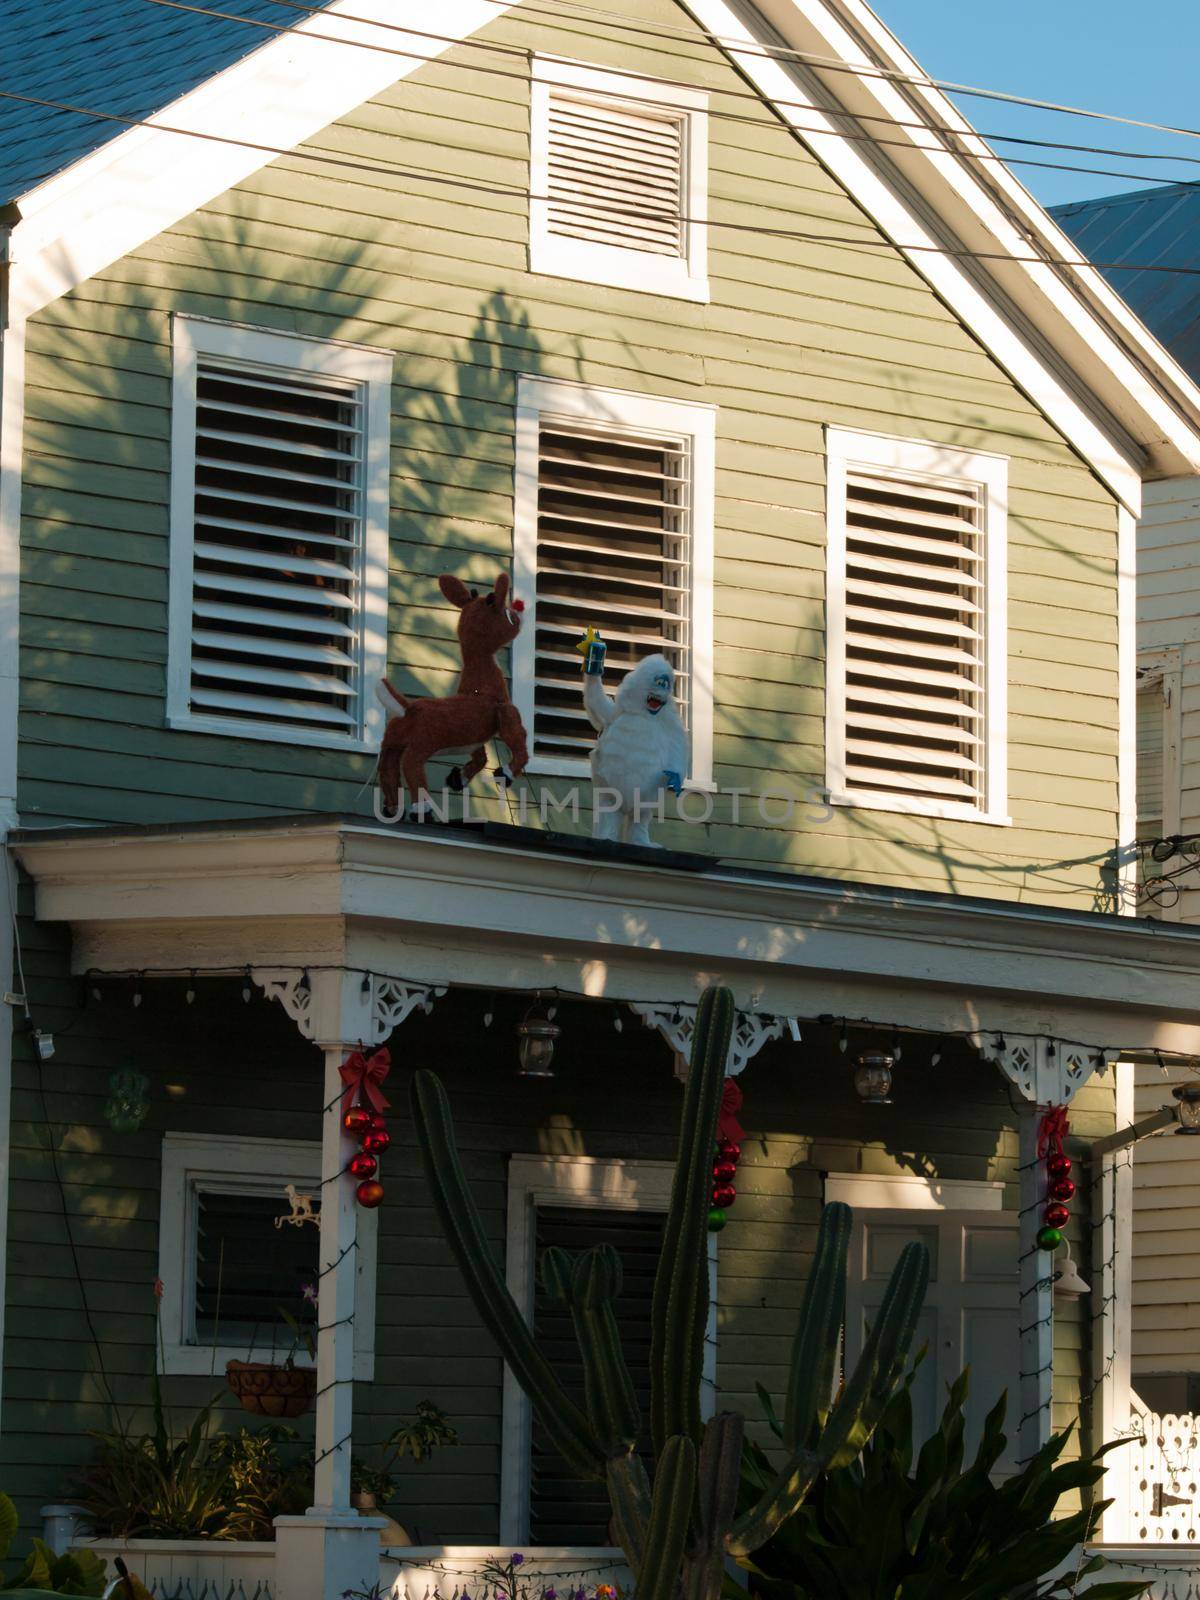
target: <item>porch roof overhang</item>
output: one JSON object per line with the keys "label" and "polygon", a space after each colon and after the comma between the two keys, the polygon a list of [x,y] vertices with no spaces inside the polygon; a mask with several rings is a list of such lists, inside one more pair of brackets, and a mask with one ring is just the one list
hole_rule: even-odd
{"label": "porch roof overhang", "polygon": [[1046,1036],[1098,1048],[1200,1053],[1200,927],[718,865],[696,872],[503,841],[503,835],[450,827],[385,826],[344,817],[309,815],[179,826],[20,831],[11,836],[11,849],[34,881],[37,919],[71,924],[74,970],[139,971],[346,967],[424,983],[563,992],[599,998],[661,1003],[693,1001],[709,981],[727,982],[744,1009],[800,1018],[829,1014],[945,1033],[978,1031]]}

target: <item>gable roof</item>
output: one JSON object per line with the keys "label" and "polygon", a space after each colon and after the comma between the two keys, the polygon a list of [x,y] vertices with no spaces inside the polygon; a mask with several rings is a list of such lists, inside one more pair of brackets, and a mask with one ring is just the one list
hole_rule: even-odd
{"label": "gable roof", "polygon": [[[870,216],[885,235],[1132,513],[1139,514],[1143,478],[1200,474],[1200,391],[1000,161],[862,0],[690,0],[686,7],[719,49]],[[281,149],[290,149],[510,10],[516,0],[438,0],[436,39],[428,32],[429,10],[417,0],[327,0],[325,8],[213,74],[159,112],[150,125],[127,130],[19,198],[19,219],[10,230],[10,320],[28,316],[253,173]],[[864,138],[890,122],[886,147]],[[383,48],[345,48],[349,39]]]}
{"label": "gable roof", "polygon": [[[204,15],[136,0],[4,0],[4,88],[19,94],[77,104],[137,120],[152,115],[276,36],[232,19],[241,17],[291,26],[299,13],[284,10],[273,0],[219,0],[222,16]],[[15,199],[122,133],[120,123],[91,119],[53,107],[0,99],[0,205]]]}
{"label": "gable roof", "polygon": [[[1153,266],[1177,266],[1200,270],[1200,185],[1170,184],[1054,207],[1050,213],[1085,255],[1108,263],[1127,261]],[[1162,272],[1105,269],[1104,275],[1147,327],[1194,379],[1200,380],[1200,278]]]}

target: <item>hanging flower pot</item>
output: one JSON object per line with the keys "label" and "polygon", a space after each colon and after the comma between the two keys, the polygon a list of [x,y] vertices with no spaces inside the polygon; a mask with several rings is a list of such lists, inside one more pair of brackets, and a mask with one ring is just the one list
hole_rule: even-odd
{"label": "hanging flower pot", "polygon": [[274,1418],[295,1418],[307,1413],[312,1407],[316,1395],[317,1377],[315,1367],[297,1367],[292,1365],[231,1360],[226,1363],[226,1381],[244,1410],[252,1414]]}

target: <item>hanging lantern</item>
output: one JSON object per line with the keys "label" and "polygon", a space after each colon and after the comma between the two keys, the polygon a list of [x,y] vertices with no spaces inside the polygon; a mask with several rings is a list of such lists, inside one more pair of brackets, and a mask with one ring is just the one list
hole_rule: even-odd
{"label": "hanging lantern", "polygon": [[1076,1300],[1091,1292],[1090,1287],[1080,1275],[1071,1255],[1069,1241],[1063,1240],[1066,1248],[1065,1262],[1056,1275],[1054,1285],[1054,1294],[1066,1300]]}
{"label": "hanging lantern", "polygon": [[1172,1089],[1172,1094],[1178,1103],[1177,1110],[1179,1125],[1175,1132],[1186,1135],[1194,1135],[1200,1133],[1200,1083],[1193,1082],[1179,1085]]}
{"label": "hanging lantern", "polygon": [[561,1028],[548,1017],[538,1012],[536,1000],[515,1028],[518,1041],[519,1064],[518,1076],[539,1079],[549,1079],[555,1076],[552,1061],[556,1044],[561,1035]]}
{"label": "hanging lantern", "polygon": [[854,1074],[854,1088],[864,1104],[881,1105],[890,1105],[894,1060],[892,1055],[882,1052],[860,1054]]}
{"label": "hanging lantern", "polygon": [[377,1171],[377,1161],[373,1155],[363,1152],[359,1152],[352,1157],[347,1166],[347,1171],[352,1175],[361,1179],[373,1178]]}

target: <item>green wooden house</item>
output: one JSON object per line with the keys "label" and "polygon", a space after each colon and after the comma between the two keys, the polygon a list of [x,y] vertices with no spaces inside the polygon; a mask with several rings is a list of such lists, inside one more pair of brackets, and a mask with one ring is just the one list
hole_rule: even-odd
{"label": "green wooden house", "polygon": [[[709,981],[732,986],[740,1013],[730,1070],[744,1094],[737,1201],[712,1247],[709,1401],[760,1416],[756,1384],[779,1390],[821,1203],[854,1205],[851,1349],[901,1243],[923,1238],[935,1256],[917,1413],[927,1429],[949,1376],[972,1364],[971,1426],[1007,1387],[1013,1464],[1068,1422],[1095,1442],[1129,1426],[1128,1168],[1111,1150],[1084,1166],[1066,1239],[1090,1293],[1067,1299],[1033,1240],[1044,1216],[1037,1138],[1047,1107],[1067,1105],[1073,1157],[1131,1120],[1134,1060],[1199,1056],[1200,932],[1130,918],[1134,824],[1134,534],[1144,483],[1200,471],[1200,394],[860,0],[448,1],[434,11],[365,0],[286,10],[269,0],[175,9],[141,0],[17,2],[5,143],[0,521],[0,782],[13,896],[12,1029],[0,1038],[4,1264],[0,1483],[58,1543],[80,1536],[69,1510],[97,1430],[146,1426],[154,1379],[182,1420],[221,1390],[220,1426],[246,1420],[223,1385],[226,1362],[289,1354],[279,1313],[319,1280],[312,1508],[249,1546],[133,1545],[130,1564],[160,1582],[266,1582],[278,1600],[332,1595],[377,1577],[403,1595],[474,1584],[488,1551],[538,1550],[543,1573],[618,1572],[603,1505],[565,1474],[479,1324],[437,1229],[405,1110],[410,1072],[433,1064],[449,1083],[471,1178],[511,1287],[549,1346],[562,1339],[534,1271],[546,1243],[618,1239],[629,1263],[628,1329],[644,1320],[695,1003]],[[384,674],[401,694],[446,694],[460,667],[442,573],[486,591],[505,572],[525,610],[505,669],[530,742],[528,767],[508,791],[481,777],[430,822],[395,820],[373,790]],[[591,625],[609,641],[608,689],[650,652],[668,656],[688,737],[689,772],[653,833],[667,851],[596,850],[577,639]],[[391,1512],[415,1542],[404,1547],[350,1505],[351,1470],[425,1399],[447,1412],[460,1442],[403,1471]],[[390,1047],[390,1136],[377,1211],[356,1205],[338,1069],[357,1045]],[[557,1027],[551,1077],[521,1074],[520,1027]],[[291,1225],[287,1186],[320,1216]]]}

